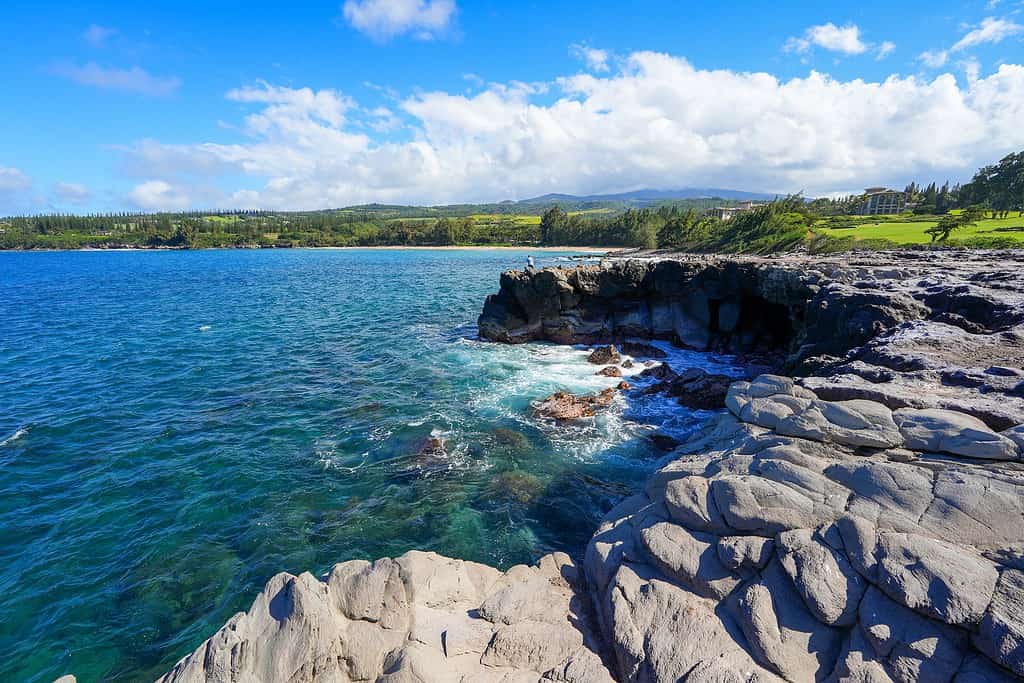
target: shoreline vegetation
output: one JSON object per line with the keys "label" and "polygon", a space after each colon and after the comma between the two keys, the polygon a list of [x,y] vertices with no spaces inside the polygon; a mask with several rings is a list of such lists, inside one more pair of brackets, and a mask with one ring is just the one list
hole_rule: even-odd
{"label": "shoreline vegetation", "polygon": [[137,252],[160,251],[205,251],[245,249],[257,250],[292,249],[355,251],[487,251],[497,250],[545,252],[577,252],[599,254],[615,253],[615,249],[592,246],[552,246],[518,245],[382,245],[380,246],[307,246],[285,247],[237,247],[225,246],[203,247],[141,246],[83,247],[65,249],[53,248],[32,248],[24,249],[10,248],[0,249],[0,253],[42,253],[65,252]]}
{"label": "shoreline vegetation", "polygon": [[868,194],[810,200],[798,194],[758,203],[718,198],[660,199],[640,201],[604,200],[570,202],[554,197],[548,202],[421,207],[388,205],[369,205],[317,211],[290,212],[257,210],[199,211],[154,214],[125,212],[101,215],[41,215],[0,218],[0,250],[138,248],[395,248],[564,248],[606,250],[626,248],[700,253],[767,254],[801,250],[819,254],[847,251],[933,247],[1010,248],[1024,246],[1024,150],[980,169],[969,183],[954,186],[910,183],[903,191],[885,190],[898,214],[873,214]]}

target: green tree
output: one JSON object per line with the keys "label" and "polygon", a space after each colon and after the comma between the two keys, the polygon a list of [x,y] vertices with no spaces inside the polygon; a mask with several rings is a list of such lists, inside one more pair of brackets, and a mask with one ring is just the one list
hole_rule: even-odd
{"label": "green tree", "polygon": [[975,205],[964,209],[959,214],[948,214],[942,217],[938,223],[924,232],[930,236],[931,242],[946,242],[953,231],[969,226],[973,226],[984,217],[985,210],[980,206]]}
{"label": "green tree", "polygon": [[540,232],[542,244],[550,245],[559,244],[564,244],[565,230],[568,223],[568,215],[558,206],[554,206],[546,211],[542,216],[540,224]]}

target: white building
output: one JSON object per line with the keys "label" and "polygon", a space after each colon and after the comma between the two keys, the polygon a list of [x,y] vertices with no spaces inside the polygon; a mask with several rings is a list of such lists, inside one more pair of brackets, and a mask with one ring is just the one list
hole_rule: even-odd
{"label": "white building", "polygon": [[906,207],[906,198],[904,192],[883,187],[866,188],[857,212],[861,215],[901,214]]}

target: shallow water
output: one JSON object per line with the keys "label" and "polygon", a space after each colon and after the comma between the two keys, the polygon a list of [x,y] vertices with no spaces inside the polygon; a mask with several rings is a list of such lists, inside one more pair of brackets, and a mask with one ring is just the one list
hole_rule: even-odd
{"label": "shallow water", "polygon": [[[235,612],[246,608],[268,578],[280,570],[324,572],[336,561],[392,555],[417,547],[506,567],[557,549],[579,552],[603,512],[638,485],[654,466],[657,455],[642,436],[656,426],[685,435],[706,419],[653,397],[621,396],[608,414],[574,427],[550,425],[531,416],[529,402],[558,389],[593,392],[619,381],[594,375],[582,349],[545,345],[503,346],[475,341],[475,321],[486,295],[496,290],[500,271],[523,264],[526,251],[365,251],[286,250],[271,251],[0,253],[0,638],[0,681],[47,681],[71,671],[81,682],[150,680],[201,642]],[[673,364],[729,370],[728,360],[675,350]],[[445,439],[447,454],[416,455],[430,435]],[[551,265],[568,254],[543,253],[538,265]]]}

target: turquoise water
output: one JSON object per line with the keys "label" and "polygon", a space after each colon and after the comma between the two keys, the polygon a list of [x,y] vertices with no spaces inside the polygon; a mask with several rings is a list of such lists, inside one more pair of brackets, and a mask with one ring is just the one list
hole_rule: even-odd
{"label": "turquoise water", "polygon": [[[0,681],[46,681],[73,672],[81,682],[150,680],[201,642],[237,610],[246,609],[267,579],[280,570],[325,572],[334,562],[427,549],[506,567],[558,548],[579,553],[602,513],[645,478],[656,456],[641,436],[655,425],[687,433],[705,417],[668,406],[662,399],[632,395],[596,421],[571,428],[547,424],[532,417],[528,403],[557,389],[598,390],[617,381],[595,376],[583,350],[546,345],[504,346],[475,341],[475,319],[503,269],[523,264],[526,252],[506,251],[279,251],[0,253],[0,667]],[[677,364],[719,367],[714,358],[679,351]],[[445,453],[419,454],[430,435],[445,440]],[[565,255],[544,253],[540,265],[557,263]]]}

